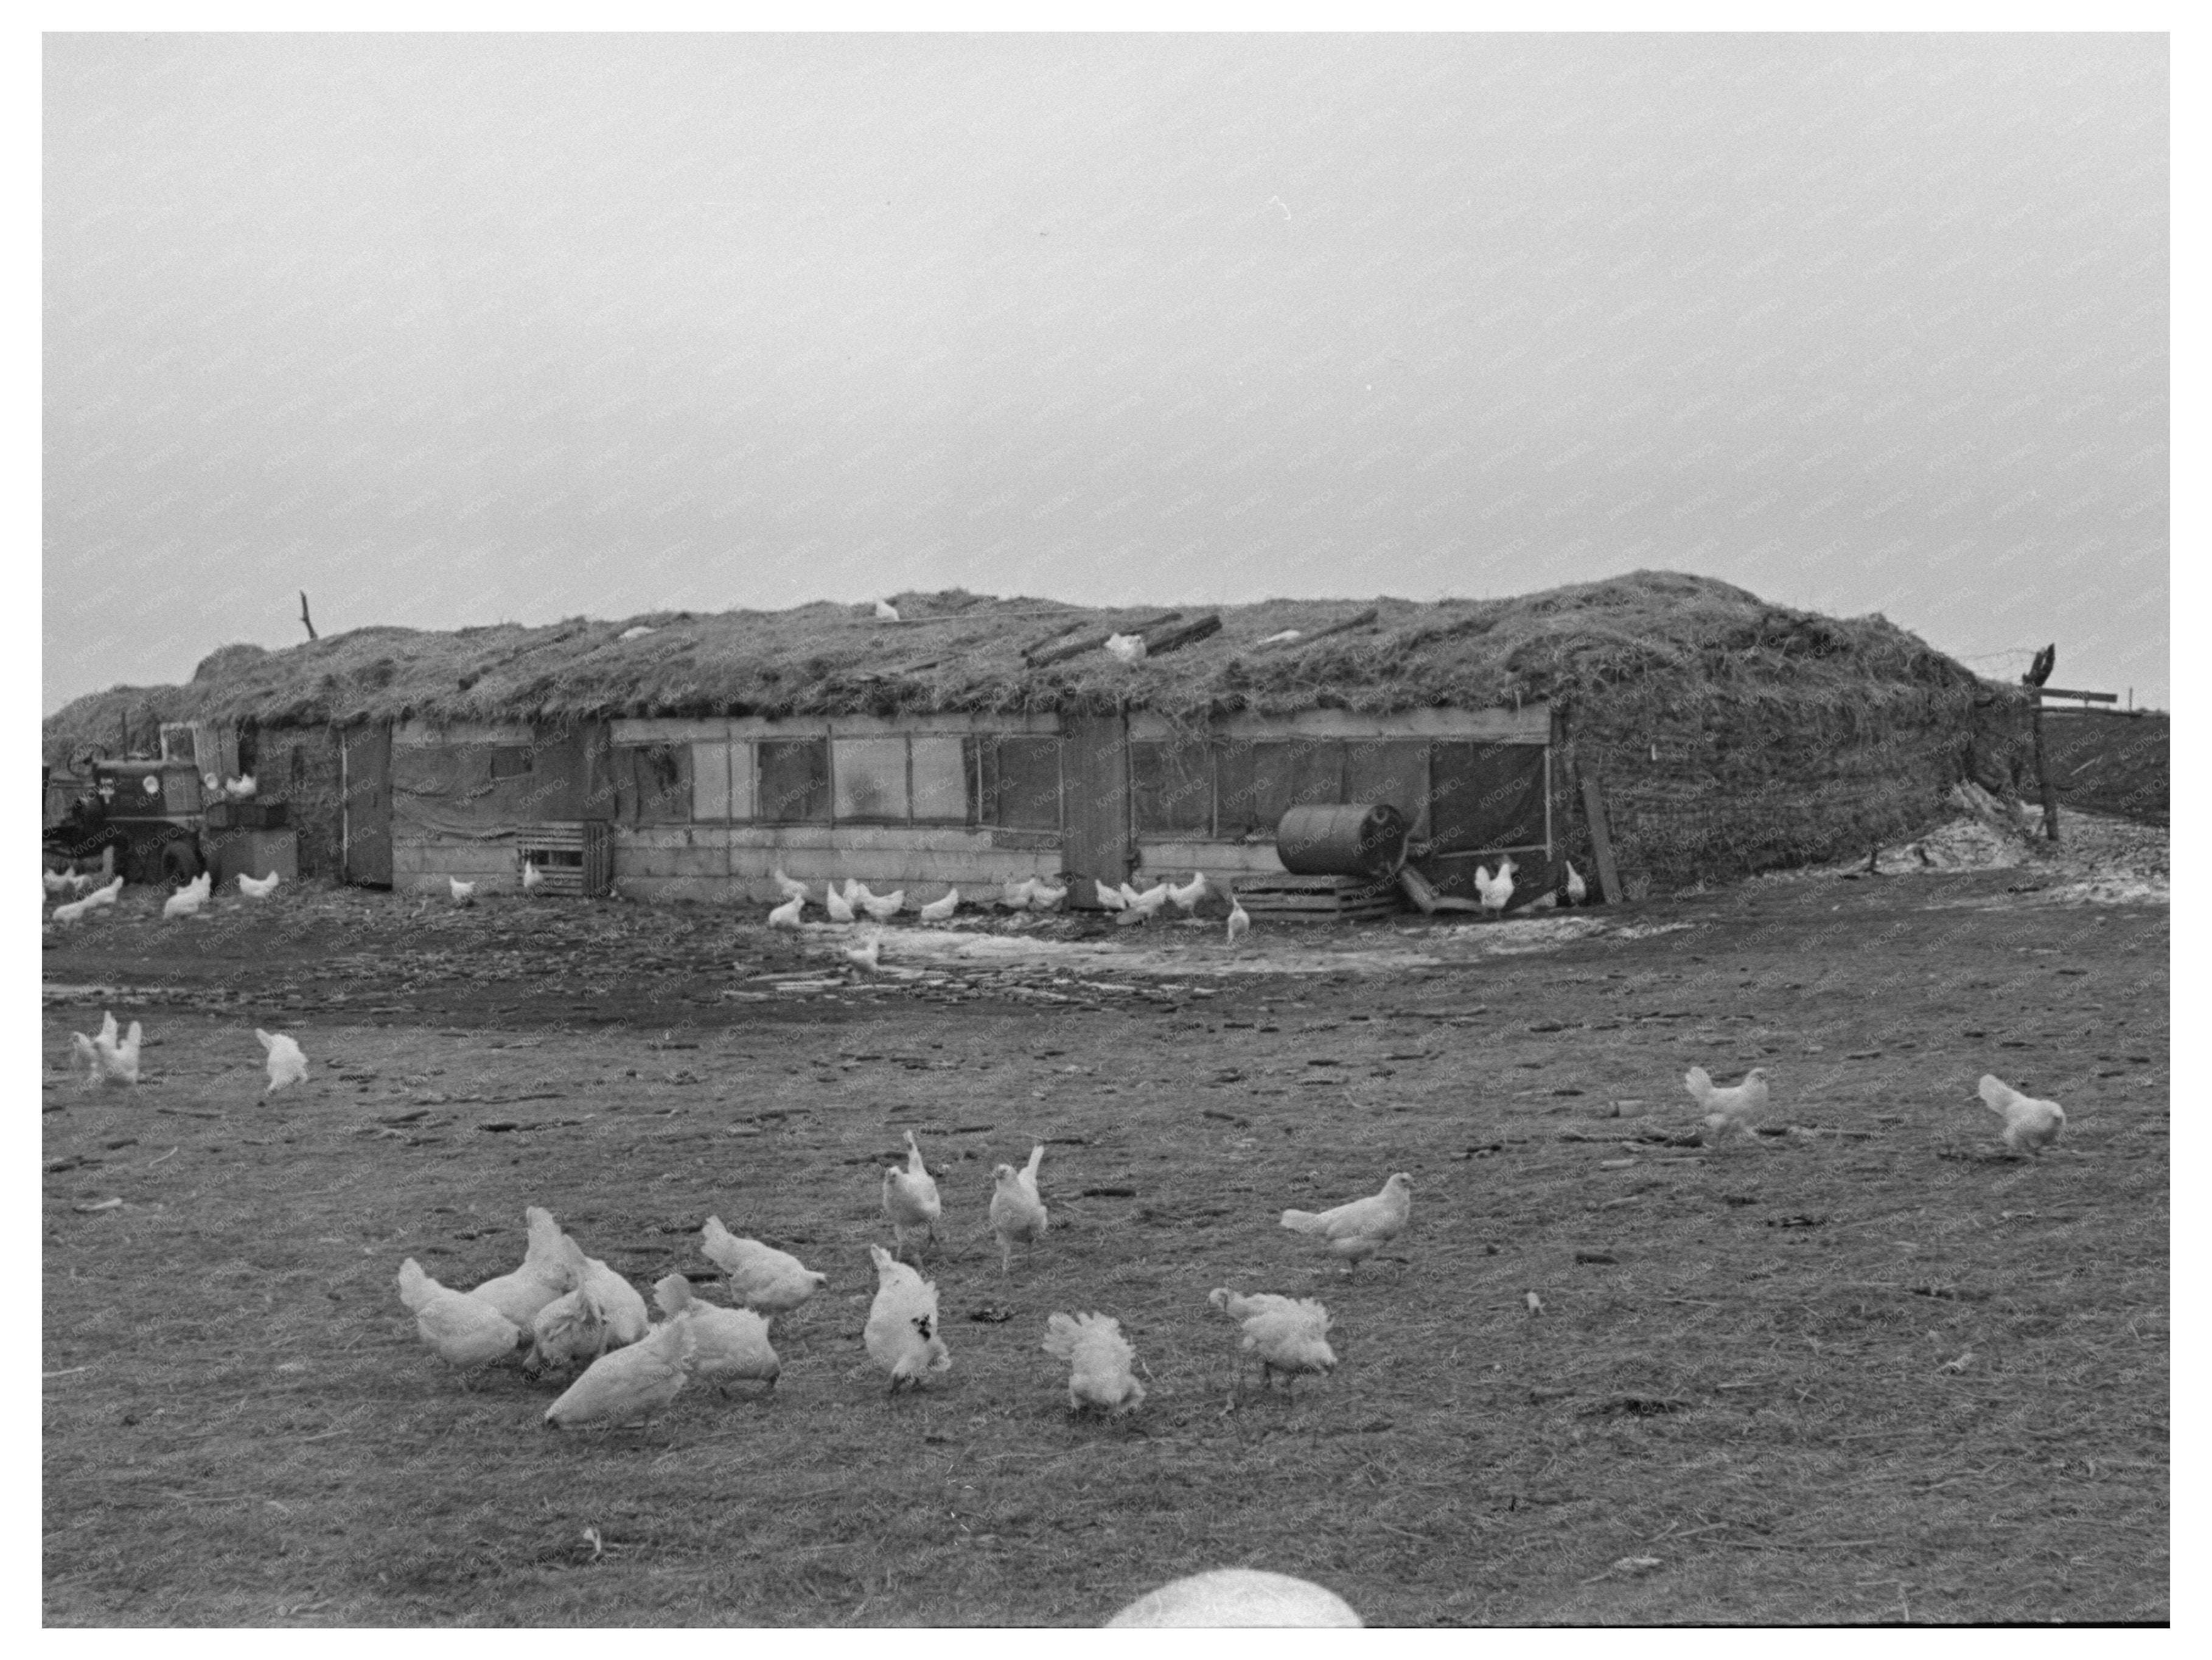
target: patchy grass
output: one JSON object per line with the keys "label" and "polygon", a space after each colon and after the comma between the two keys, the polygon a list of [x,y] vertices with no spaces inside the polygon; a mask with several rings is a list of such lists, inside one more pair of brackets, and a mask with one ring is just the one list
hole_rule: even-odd
{"label": "patchy grass", "polygon": [[[2168,1605],[2166,911],[2007,903],[2000,873],[1759,885],[1645,909],[1684,927],[1397,971],[1236,978],[1038,1005],[1005,973],[793,994],[744,976],[794,964],[799,946],[714,914],[516,905],[457,913],[312,892],[197,930],[127,914],[52,946],[48,981],[167,988],[115,1009],[149,1025],[144,1086],[87,1096],[64,1073],[68,1029],[90,1030],[99,1003],[57,1002],[46,1020],[44,1475],[46,1618],[51,1624],[1097,1624],[1142,1590],[1201,1566],[1250,1563],[1328,1584],[1376,1625],[2164,1619]],[[775,1333],[786,1371],[773,1396],[691,1389],[650,1430],[555,1435],[538,1423],[554,1391],[503,1368],[471,1393],[417,1344],[392,1281],[404,1256],[461,1286],[512,1267],[535,1201],[639,1285],[678,1268],[715,1292],[695,1231],[709,1212],[794,1250],[833,1281]],[[893,1400],[860,1351],[879,1177],[912,1127],[939,1178],[950,1223],[932,1262],[955,1369]],[[1205,1293],[1218,1284],[1321,1296],[1337,1318],[1338,1372],[1264,1396]],[[1145,1408],[1120,1424],[1071,1420],[1062,1369],[1037,1347],[1050,1310],[1117,1314],[1150,1372]],[[1274,1217],[1371,1191],[1395,1168],[1414,1176],[1414,1221],[1400,1255],[1349,1278]],[[1714,1150],[1686,1145],[1688,1065],[1771,1068],[1778,1134]],[[992,1165],[1042,1138],[1052,1232],[1002,1278],[983,1222]],[[2039,1163],[2005,1161],[1972,1085],[1985,1068],[2069,1107],[2067,1140]],[[307,1092],[263,1101],[255,1023],[299,1034],[314,1065]],[[1386,930],[1316,929],[1294,939],[1374,939]]]}

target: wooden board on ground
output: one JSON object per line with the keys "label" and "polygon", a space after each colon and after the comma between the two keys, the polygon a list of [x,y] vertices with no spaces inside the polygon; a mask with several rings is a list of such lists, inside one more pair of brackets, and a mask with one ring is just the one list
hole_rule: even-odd
{"label": "wooden board on ground", "polygon": [[1243,876],[1233,888],[1243,908],[1256,918],[1264,915],[1276,920],[1367,920],[1395,915],[1400,909],[1400,888],[1395,877],[1376,879],[1340,875],[1285,875]]}

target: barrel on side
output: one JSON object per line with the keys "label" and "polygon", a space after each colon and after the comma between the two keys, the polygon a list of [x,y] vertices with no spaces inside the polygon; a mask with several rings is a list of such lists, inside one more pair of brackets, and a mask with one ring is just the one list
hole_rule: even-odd
{"label": "barrel on side", "polygon": [[1336,874],[1383,879],[1395,873],[1404,862],[1410,827],[1402,812],[1389,804],[1340,806],[1304,806],[1288,809],[1279,823],[1276,837],[1277,854],[1286,870],[1296,874]]}

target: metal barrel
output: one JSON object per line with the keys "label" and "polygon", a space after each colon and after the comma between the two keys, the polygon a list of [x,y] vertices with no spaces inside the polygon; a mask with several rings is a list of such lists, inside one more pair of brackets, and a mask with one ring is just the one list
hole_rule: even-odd
{"label": "metal barrel", "polygon": [[1410,826],[1403,812],[1389,804],[1337,806],[1304,806],[1290,808],[1280,819],[1276,834],[1277,854],[1286,871],[1298,874],[1338,874],[1381,879],[1393,875],[1404,863]]}

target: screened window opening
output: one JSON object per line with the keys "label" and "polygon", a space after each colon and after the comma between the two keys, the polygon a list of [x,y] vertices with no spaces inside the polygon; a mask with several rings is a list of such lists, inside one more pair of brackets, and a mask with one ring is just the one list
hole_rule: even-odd
{"label": "screened window opening", "polygon": [[825,739],[765,741],[754,745],[758,784],[757,818],[769,823],[830,822],[831,815],[829,740]]}

